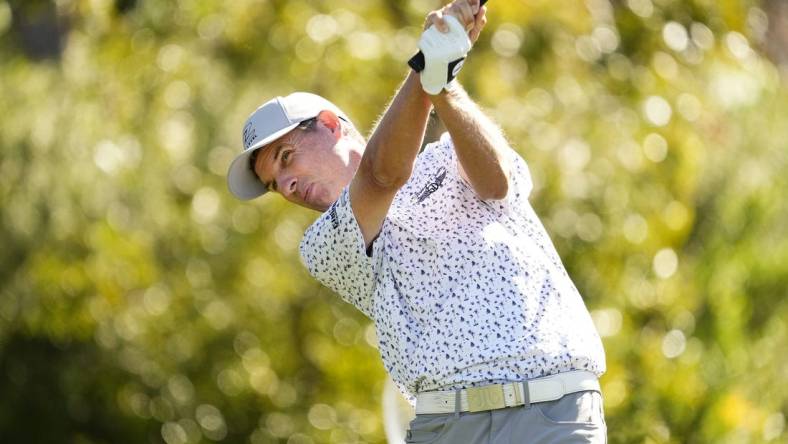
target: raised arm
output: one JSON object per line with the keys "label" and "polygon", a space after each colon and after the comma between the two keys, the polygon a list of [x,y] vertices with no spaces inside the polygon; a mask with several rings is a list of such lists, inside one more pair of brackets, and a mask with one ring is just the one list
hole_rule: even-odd
{"label": "raised arm", "polygon": [[354,215],[361,229],[366,247],[370,245],[379,232],[395,194],[409,179],[415,159],[421,146],[431,105],[427,95],[422,89],[418,75],[411,71],[376,127],[368,142],[359,167],[350,185],[350,197]]}
{"label": "raised arm", "polygon": [[[508,194],[511,149],[501,131],[479,108],[455,80],[439,93],[429,97],[438,115],[451,135],[459,162],[458,169],[463,178],[470,183],[477,195],[483,200],[502,199]],[[479,7],[478,0],[471,1],[471,11],[474,15],[469,18],[467,8],[461,12],[462,21],[470,32],[470,37],[474,42],[486,23],[485,7]]]}
{"label": "raised arm", "polygon": [[478,107],[456,81],[439,94],[429,96],[439,116],[451,136],[459,162],[460,175],[468,181],[481,200],[504,199],[508,192],[511,149],[501,131]]}
{"label": "raised arm", "polygon": [[[394,197],[399,189],[407,182],[410,177],[416,157],[422,144],[431,105],[429,97],[424,91],[417,73],[411,70],[370,137],[358,169],[350,185],[350,197],[354,215],[361,229],[367,248],[379,233]],[[484,9],[479,7],[479,0],[456,0],[439,10],[429,14],[425,23],[425,28],[435,24],[441,31],[447,28],[442,18],[446,15],[452,15],[465,25],[472,43],[476,40],[485,24]]]}

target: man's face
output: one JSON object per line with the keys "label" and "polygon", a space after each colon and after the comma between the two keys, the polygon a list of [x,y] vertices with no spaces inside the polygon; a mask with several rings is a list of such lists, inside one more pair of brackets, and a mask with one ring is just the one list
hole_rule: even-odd
{"label": "man's face", "polygon": [[258,177],[270,190],[282,195],[285,199],[296,204],[319,211],[326,211],[338,197],[341,191],[350,181],[354,173],[354,168],[349,160],[349,156],[337,143],[340,139],[342,131],[337,118],[332,115],[327,118],[321,114],[308,129],[296,128],[278,139],[260,149],[254,163],[254,170]]}

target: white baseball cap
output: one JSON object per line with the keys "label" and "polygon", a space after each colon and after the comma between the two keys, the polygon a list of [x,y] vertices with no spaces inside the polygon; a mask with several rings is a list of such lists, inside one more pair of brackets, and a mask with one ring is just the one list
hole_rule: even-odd
{"label": "white baseball cap", "polygon": [[242,133],[243,147],[243,152],[235,158],[229,166],[227,178],[228,187],[232,194],[242,200],[249,200],[266,193],[267,189],[254,172],[249,164],[249,157],[255,150],[277,139],[292,130],[302,122],[315,117],[323,110],[328,110],[344,120],[350,122],[346,115],[335,105],[322,97],[314,94],[303,92],[296,92],[284,97],[276,97],[263,104],[251,114],[244,125]]}

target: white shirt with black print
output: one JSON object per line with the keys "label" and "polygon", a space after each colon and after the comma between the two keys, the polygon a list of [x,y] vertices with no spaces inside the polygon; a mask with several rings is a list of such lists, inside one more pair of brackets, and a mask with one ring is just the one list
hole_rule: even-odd
{"label": "white shirt with black print", "polygon": [[300,246],[301,257],[311,274],[375,322],[382,361],[394,381],[412,405],[419,391],[446,390],[528,379],[581,368],[600,375],[606,370],[603,346],[582,299],[568,275],[550,239],[527,199],[533,187],[526,162],[516,153],[510,150],[513,163],[508,194],[504,200],[481,201],[460,174],[452,140],[446,132],[438,142],[429,145],[418,157],[410,181],[397,193],[369,256],[351,208],[348,187],[339,198],[306,232]]}

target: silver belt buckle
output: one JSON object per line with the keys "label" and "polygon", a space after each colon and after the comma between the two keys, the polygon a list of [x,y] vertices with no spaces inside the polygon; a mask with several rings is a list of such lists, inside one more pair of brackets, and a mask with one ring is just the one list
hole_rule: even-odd
{"label": "silver belt buckle", "polygon": [[474,387],[466,389],[468,405],[468,410],[471,412],[475,412],[499,409],[506,407],[504,399],[504,395],[503,386],[499,385],[488,385],[490,386]]}

